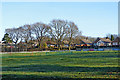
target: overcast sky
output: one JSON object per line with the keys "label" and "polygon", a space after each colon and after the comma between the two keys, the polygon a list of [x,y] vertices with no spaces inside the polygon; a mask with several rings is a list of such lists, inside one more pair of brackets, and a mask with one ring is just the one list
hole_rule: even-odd
{"label": "overcast sky", "polygon": [[2,39],[4,34],[4,30],[7,28],[10,28],[22,26],[25,24],[32,24],[36,22],[43,22],[47,24],[52,20],[55,19],[60,19],[64,20],[73,21],[78,27],[81,32],[82,30],[82,34],[86,36],[97,37],[104,37],[109,33],[114,34],[118,34],[118,3],[116,2],[31,2],[5,2],[3,3],[2,4],[2,26],[0,35],[3,35],[1,36],[0,36],[0,40]]}

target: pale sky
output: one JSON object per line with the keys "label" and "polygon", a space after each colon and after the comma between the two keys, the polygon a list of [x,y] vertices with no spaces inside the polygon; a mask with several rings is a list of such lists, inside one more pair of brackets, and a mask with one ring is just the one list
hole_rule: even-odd
{"label": "pale sky", "polygon": [[52,20],[55,19],[60,19],[64,20],[73,21],[78,27],[81,32],[82,30],[82,34],[86,36],[97,37],[104,37],[109,33],[114,34],[118,34],[118,2],[3,2],[2,5],[2,27],[0,28],[1,32],[0,35],[0,40],[3,38],[4,32],[6,28],[10,28],[17,27],[21,26],[25,24],[32,24],[38,22],[43,22],[47,24]]}
{"label": "pale sky", "polygon": [[120,0],[0,0],[3,2],[118,2]]}

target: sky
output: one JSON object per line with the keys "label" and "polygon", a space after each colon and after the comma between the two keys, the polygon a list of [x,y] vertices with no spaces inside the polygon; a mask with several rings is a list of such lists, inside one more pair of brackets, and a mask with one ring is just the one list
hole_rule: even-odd
{"label": "sky", "polygon": [[2,25],[0,28],[0,41],[3,37],[5,29],[10,28],[17,28],[26,24],[32,24],[38,22],[42,22],[48,24],[54,19],[59,19],[63,20],[72,21],[77,25],[80,31],[82,31],[82,34],[85,36],[98,37],[104,37],[109,33],[114,34],[118,34],[118,2],[3,2],[2,5]]}
{"label": "sky", "polygon": [[119,2],[119,0],[0,0],[3,2]]}

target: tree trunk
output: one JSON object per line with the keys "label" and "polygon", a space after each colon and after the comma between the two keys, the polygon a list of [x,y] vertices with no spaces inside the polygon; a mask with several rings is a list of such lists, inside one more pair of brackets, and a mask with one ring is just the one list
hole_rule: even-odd
{"label": "tree trunk", "polygon": [[41,42],[39,40],[39,49],[41,49]]}
{"label": "tree trunk", "polygon": [[60,52],[60,44],[58,40],[58,49]]}
{"label": "tree trunk", "polygon": [[58,44],[58,49],[60,52],[60,44]]}
{"label": "tree trunk", "polygon": [[60,47],[58,49],[60,52]]}
{"label": "tree trunk", "polygon": [[41,45],[42,39],[41,37],[39,40],[39,49],[41,49]]}
{"label": "tree trunk", "polygon": [[71,49],[71,40],[70,38],[69,47],[69,52]]}
{"label": "tree trunk", "polygon": [[69,43],[69,52],[71,49],[71,45]]}
{"label": "tree trunk", "polygon": [[71,50],[71,46],[72,34],[71,35],[69,43],[69,52]]}

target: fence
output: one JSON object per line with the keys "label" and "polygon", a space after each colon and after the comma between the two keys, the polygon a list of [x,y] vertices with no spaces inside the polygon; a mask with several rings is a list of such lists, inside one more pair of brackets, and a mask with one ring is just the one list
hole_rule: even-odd
{"label": "fence", "polygon": [[19,44],[21,45],[15,44],[1,44],[0,47],[0,52],[14,52],[27,51],[27,45]]}
{"label": "fence", "polygon": [[116,45],[118,46],[86,46],[78,47],[80,46],[76,47],[76,51],[110,51],[111,50],[120,51],[120,45]]}
{"label": "fence", "polygon": [[[0,52],[15,52],[28,51],[35,51],[33,50],[37,51],[40,50],[36,48],[34,49],[33,47],[34,50],[27,48],[27,45],[25,44],[18,44],[20,45],[16,44],[0,44]],[[115,50],[120,51],[120,45],[118,46],[81,46],[83,47],[78,46],[75,48],[73,48],[73,50],[80,51],[100,51],[111,50]],[[54,50],[56,50],[54,51],[59,50],[57,48],[55,49],[44,49],[47,50],[51,50],[49,51]],[[64,48],[61,50],[68,50],[68,48],[64,49]]]}

